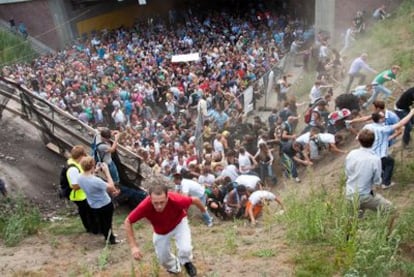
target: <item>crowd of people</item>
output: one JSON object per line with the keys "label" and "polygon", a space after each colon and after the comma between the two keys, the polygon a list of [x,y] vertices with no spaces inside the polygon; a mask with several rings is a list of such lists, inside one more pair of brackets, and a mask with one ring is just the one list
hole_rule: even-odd
{"label": "crowd of people", "polygon": [[[338,147],[344,141],[344,133],[358,134],[362,149],[352,151],[346,158],[347,198],[353,201],[358,193],[361,210],[383,207],[389,208],[390,202],[372,194],[372,187],[379,184],[384,190],[393,186],[392,177],[394,162],[387,151],[397,137],[404,132],[403,143],[407,146],[410,140],[413,89],[406,90],[396,104],[395,113],[386,108],[386,101],[392,92],[383,84],[390,81],[398,85],[397,78],[400,68],[397,64],[379,73],[367,63],[368,54],[363,53],[352,62],[348,73],[349,80],[344,93],[333,99],[333,87],[345,77],[341,53],[330,47],[330,36],[320,31],[316,36],[316,43],[310,47],[306,44],[311,35],[298,20],[293,20],[286,15],[274,15],[263,10],[259,18],[248,13],[243,16],[234,16],[227,12],[216,13],[190,14],[184,24],[174,22],[174,29],[157,19],[150,25],[140,21],[131,29],[104,30],[88,38],[79,39],[74,45],[56,54],[38,58],[30,66],[21,64],[3,67],[3,76],[13,79],[28,87],[36,94],[98,129],[95,143],[100,157],[89,157],[81,146],[74,146],[68,163],[76,165],[68,170],[68,179],[72,189],[70,200],[76,203],[86,231],[103,235],[112,245],[118,242],[111,230],[113,208],[112,199],[122,192],[118,170],[111,157],[119,143],[140,155],[152,170],[169,178],[176,185],[170,193],[164,185],[151,186],[149,194],[126,219],[125,224],[133,258],[140,259],[142,254],[135,241],[131,225],[142,218],[148,218],[154,228],[154,242],[158,258],[163,266],[171,273],[179,272],[181,263],[192,277],[197,271],[191,261],[191,237],[186,218],[188,207],[194,203],[201,212],[201,217],[209,228],[213,225],[213,214],[219,219],[247,218],[254,225],[266,201],[277,201],[283,212],[285,208],[280,197],[264,188],[278,184],[283,176],[297,183],[301,182],[299,166],[309,167],[320,160],[325,149],[338,155],[347,153]],[[317,77],[309,93],[309,103],[297,103],[286,73],[276,84],[276,93],[280,102],[265,121],[258,115],[249,123],[243,116],[243,91],[279,62],[285,54],[293,65],[297,65],[297,57],[302,55],[304,69],[308,69],[308,58],[314,57],[317,64]],[[188,63],[171,63],[172,55],[199,52],[202,60]],[[202,149],[197,148],[196,116],[202,120]],[[169,248],[169,240],[173,236],[178,242],[178,261]],[[307,104],[303,130],[299,130],[301,116],[297,109]],[[366,77],[363,70],[378,74],[369,84],[365,84]],[[94,171],[103,171],[106,181],[94,177]],[[358,122],[373,121],[365,126],[360,133]],[[360,115],[372,106],[374,110],[368,117]],[[172,216],[175,221],[170,224],[161,223]],[[358,86],[352,90],[354,78],[359,78]],[[365,160],[358,159],[361,155],[370,152]],[[385,96],[384,101],[376,99],[382,92]],[[103,126],[118,130],[112,132]],[[369,170],[361,170],[369,164]]]}

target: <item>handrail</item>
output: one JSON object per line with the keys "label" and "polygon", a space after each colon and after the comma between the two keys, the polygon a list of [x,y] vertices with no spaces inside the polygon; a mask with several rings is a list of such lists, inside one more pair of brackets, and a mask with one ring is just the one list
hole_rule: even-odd
{"label": "handrail", "polygon": [[[95,129],[79,120],[79,119],[42,98],[36,95],[26,87],[11,79],[0,76],[0,95],[9,98],[13,102],[8,104],[5,108],[21,115],[23,119],[31,123],[39,129],[47,129],[46,131],[58,145],[60,153],[69,152],[72,147],[77,144],[81,144],[90,150],[90,144],[95,133]],[[119,144],[118,151],[122,164],[128,172],[129,176],[137,176],[141,175],[140,169],[144,169],[144,177],[149,175],[147,166],[138,168],[143,160],[141,156],[133,152]],[[25,111],[25,105],[29,106],[26,102],[25,97],[30,97],[30,100],[36,111],[36,116],[40,117],[41,122],[36,123],[33,119],[33,115],[29,112]],[[20,98],[16,91],[20,92],[20,95],[26,96]],[[20,107],[21,111],[17,112]]]}

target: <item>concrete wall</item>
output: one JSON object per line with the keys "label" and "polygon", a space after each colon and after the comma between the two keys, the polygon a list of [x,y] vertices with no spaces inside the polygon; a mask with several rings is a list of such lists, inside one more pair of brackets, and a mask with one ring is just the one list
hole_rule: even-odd
{"label": "concrete wall", "polygon": [[316,0],[315,3],[315,28],[317,32],[321,30],[331,32],[329,33],[333,34],[335,26],[335,0]]}
{"label": "concrete wall", "polygon": [[12,18],[14,18],[17,25],[21,21],[23,21],[27,27],[29,35],[47,44],[52,48],[56,49],[60,47],[60,39],[56,30],[53,18],[48,5],[48,0],[39,0],[35,1],[10,4],[4,4],[0,5],[0,18],[7,21]]}

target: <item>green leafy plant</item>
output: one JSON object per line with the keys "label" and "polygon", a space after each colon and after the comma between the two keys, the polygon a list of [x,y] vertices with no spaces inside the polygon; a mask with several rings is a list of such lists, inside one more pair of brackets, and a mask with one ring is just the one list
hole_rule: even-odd
{"label": "green leafy plant", "polygon": [[35,207],[29,202],[20,195],[15,198],[10,198],[8,202],[1,203],[0,214],[0,232],[6,246],[14,246],[18,244],[21,240],[27,236],[34,234],[41,228],[42,224],[41,216],[39,210]]}

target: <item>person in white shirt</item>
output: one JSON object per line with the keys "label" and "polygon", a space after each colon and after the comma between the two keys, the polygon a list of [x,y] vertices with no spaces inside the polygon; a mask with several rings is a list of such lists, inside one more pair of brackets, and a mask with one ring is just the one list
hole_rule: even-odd
{"label": "person in white shirt", "polygon": [[224,177],[228,176],[234,182],[239,175],[239,171],[235,165],[233,164],[228,164],[228,165],[224,167],[220,173],[220,177]]}
{"label": "person in white shirt", "polygon": [[318,99],[319,100],[322,99],[322,91],[320,91],[324,88],[328,88],[333,86],[329,85],[321,85],[323,84],[321,81],[317,80],[312,87],[309,96],[311,106],[312,105],[316,103]]}
{"label": "person in white shirt", "polygon": [[239,164],[239,170],[241,174],[246,174],[253,173],[253,169],[256,168],[257,164],[256,160],[254,158],[250,153],[246,151],[244,147],[240,147],[239,152],[238,160]]}
{"label": "person in white shirt", "polygon": [[252,226],[256,224],[256,219],[261,215],[263,207],[265,201],[275,201],[279,204],[282,209],[282,214],[285,208],[280,198],[274,194],[268,191],[262,190],[258,190],[254,192],[248,197],[247,205],[246,203],[245,217],[249,218],[251,222]]}
{"label": "person in white shirt", "polygon": [[221,141],[222,135],[220,134],[216,134],[216,136],[213,142],[214,152],[221,153],[222,156],[224,156],[224,147]]}
{"label": "person in white shirt", "polygon": [[258,190],[262,189],[262,183],[261,179],[257,176],[253,175],[244,174],[240,175],[235,179],[235,182],[239,185],[244,185],[248,191],[252,192]]}
{"label": "person in white shirt", "polygon": [[212,174],[210,169],[211,167],[211,165],[207,165],[209,166],[203,166],[202,170],[201,168],[201,173],[199,177],[198,178],[198,183],[205,186],[207,188],[211,188],[215,180],[215,176]]}

